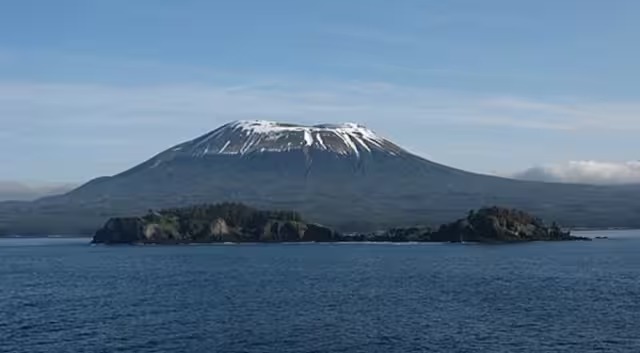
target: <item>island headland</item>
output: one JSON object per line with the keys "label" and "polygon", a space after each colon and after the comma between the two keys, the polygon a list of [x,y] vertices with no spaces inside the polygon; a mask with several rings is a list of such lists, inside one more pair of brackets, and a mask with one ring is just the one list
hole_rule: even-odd
{"label": "island headland", "polygon": [[422,226],[395,228],[383,231],[368,233],[354,233],[344,234],[322,225],[306,222],[299,213],[291,211],[278,211],[260,210],[238,203],[224,203],[212,205],[200,205],[182,208],[174,208],[157,211],[150,210],[146,215],[138,217],[115,217],[107,221],[105,225],[96,232],[91,242],[101,244],[161,244],[245,242],[269,243],[288,242],[361,242],[365,241],[388,242],[459,242],[500,243],[542,241],[588,240],[588,238],[575,237],[555,223],[548,225],[540,219],[520,210],[497,207],[489,207],[469,212],[466,217],[444,224],[437,228]]}

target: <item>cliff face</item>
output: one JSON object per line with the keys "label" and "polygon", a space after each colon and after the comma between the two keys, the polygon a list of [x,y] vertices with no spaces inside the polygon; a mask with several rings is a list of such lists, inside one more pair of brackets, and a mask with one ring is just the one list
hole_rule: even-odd
{"label": "cliff face", "polygon": [[212,206],[199,206],[182,209],[165,210],[142,217],[128,217],[112,218],[100,229],[96,233],[93,239],[94,243],[116,244],[121,243],[163,243],[167,244],[186,243],[237,242],[266,242],[335,241],[339,240],[339,235],[331,229],[321,226],[304,222],[297,214],[290,212],[278,212],[260,211],[238,204],[223,204]]}
{"label": "cliff face", "polygon": [[126,218],[114,218],[109,220],[105,225],[105,226],[97,231],[93,239],[93,243],[131,243],[145,238],[145,225],[142,218],[136,218],[132,217]]}

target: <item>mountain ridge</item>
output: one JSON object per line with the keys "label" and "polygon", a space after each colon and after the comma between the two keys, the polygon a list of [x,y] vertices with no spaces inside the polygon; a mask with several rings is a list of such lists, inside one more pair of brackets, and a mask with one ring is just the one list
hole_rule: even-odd
{"label": "mountain ridge", "polygon": [[343,231],[363,231],[417,224],[439,224],[451,221],[470,210],[493,205],[522,209],[569,226],[594,227],[639,226],[640,200],[632,195],[640,195],[640,186],[597,186],[530,182],[477,174],[435,163],[409,152],[360,125],[334,124],[307,126],[260,121],[241,121],[230,123],[192,140],[174,146],[136,166],[113,176],[97,178],[63,195],[49,197],[30,203],[0,203],[0,233],[60,233],[79,232],[92,233],[109,217],[140,213],[152,209],[188,206],[194,204],[226,202],[241,202],[254,207],[268,209],[290,209],[306,214],[310,221],[328,225]]}

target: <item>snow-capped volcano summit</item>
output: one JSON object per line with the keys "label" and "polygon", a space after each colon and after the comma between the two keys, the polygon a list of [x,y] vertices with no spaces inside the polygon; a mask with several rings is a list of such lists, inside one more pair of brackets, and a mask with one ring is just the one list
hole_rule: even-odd
{"label": "snow-capped volcano summit", "polygon": [[41,223],[58,226],[46,229],[47,234],[90,232],[103,224],[108,216],[140,214],[152,209],[228,201],[243,202],[256,207],[270,209],[289,209],[301,212],[310,220],[349,231],[373,230],[408,224],[441,224],[458,218],[469,210],[489,205],[520,208],[567,225],[601,227],[621,226],[640,227],[635,210],[640,209],[639,186],[610,187],[528,182],[471,173],[430,161],[408,152],[363,126],[349,123],[308,126],[257,120],[232,122],[202,136],[170,148],[136,166],[117,175],[97,178],[64,195],[45,198],[26,205],[0,204],[0,233],[19,234],[39,231]]}
{"label": "snow-capped volcano summit", "polygon": [[205,135],[172,148],[168,152],[177,153],[196,157],[214,155],[243,155],[262,152],[281,152],[299,150],[307,151],[312,150],[331,152],[343,155],[360,156],[365,153],[380,152],[394,155],[402,151],[399,147],[365,127],[354,123],[334,124],[325,124],[310,126],[283,123],[261,120],[242,120],[229,123]]}

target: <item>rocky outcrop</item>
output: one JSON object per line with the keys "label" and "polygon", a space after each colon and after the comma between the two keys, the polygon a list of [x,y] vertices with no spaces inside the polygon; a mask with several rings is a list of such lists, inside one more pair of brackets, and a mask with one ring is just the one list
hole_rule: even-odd
{"label": "rocky outcrop", "polygon": [[93,239],[93,243],[130,243],[139,241],[145,238],[145,224],[142,218],[136,217],[132,217],[130,218],[113,218],[108,221],[105,226],[97,231]]}
{"label": "rocky outcrop", "polygon": [[145,243],[166,244],[189,243],[239,242],[294,242],[311,241],[322,242],[340,240],[340,235],[329,228],[314,224],[307,223],[301,220],[300,216],[291,212],[282,212],[260,211],[238,204],[221,204],[197,206],[181,209],[173,209],[150,213],[144,217],[130,218],[112,218],[101,229],[97,231],[93,239],[94,243],[114,244],[123,243]]}
{"label": "rocky outcrop", "polygon": [[554,223],[548,227],[541,219],[519,210],[496,207],[491,207],[469,212],[468,216],[455,222],[441,226],[439,230],[432,235],[433,239],[457,242],[512,242],[535,241],[581,240],[585,238],[574,237],[568,232],[563,231],[561,227]]}
{"label": "rocky outcrop", "polygon": [[555,223],[549,226],[540,219],[524,212],[513,209],[494,207],[469,212],[467,217],[441,226],[436,230],[426,227],[394,228],[383,232],[364,234],[341,235],[326,227],[304,222],[298,214],[290,212],[259,211],[240,204],[222,204],[201,206],[152,212],[143,217],[131,218],[112,218],[95,234],[93,242],[110,244],[125,243],[154,243],[159,244],[229,242],[326,242],[349,241],[420,242],[470,242],[493,243],[539,241],[584,240],[590,239],[571,236]]}
{"label": "rocky outcrop", "polygon": [[540,219],[522,211],[507,208],[491,207],[469,212],[467,217],[441,226],[435,231],[427,228],[419,227],[393,229],[381,234],[371,235],[365,238],[370,240],[399,241],[446,242],[469,242],[494,243],[540,241],[589,240],[589,238],[577,237],[572,236],[555,223],[549,226]]}

